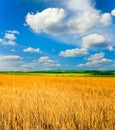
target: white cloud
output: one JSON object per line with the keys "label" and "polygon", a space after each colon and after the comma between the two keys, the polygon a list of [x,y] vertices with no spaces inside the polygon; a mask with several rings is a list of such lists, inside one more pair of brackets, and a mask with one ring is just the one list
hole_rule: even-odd
{"label": "white cloud", "polygon": [[90,0],[68,0],[70,1],[66,2],[66,7],[67,5],[68,9],[75,11],[81,11],[92,10],[92,6],[93,6]]}
{"label": "white cloud", "polygon": [[0,71],[16,71],[20,70],[20,67],[17,63],[16,61],[16,63],[8,61],[4,61],[0,62]]}
{"label": "white cloud", "polygon": [[51,60],[48,56],[42,56],[44,57],[40,57],[38,60],[39,63],[50,62],[51,63],[55,61]]}
{"label": "white cloud", "polygon": [[115,49],[110,45],[106,48],[110,51],[115,51]]}
{"label": "white cloud", "polygon": [[111,11],[111,15],[114,16],[115,16],[115,9],[114,9]]}
{"label": "white cloud", "polygon": [[48,8],[44,10],[41,12],[37,12],[36,14],[30,13],[27,14],[26,18],[26,22],[35,33],[41,33],[43,32],[52,35],[63,35],[66,37],[67,33],[69,35],[85,34],[90,31],[91,31],[97,27],[101,27],[110,25],[112,22],[112,18],[110,13],[102,13],[94,7],[94,2],[91,1],[93,0],[80,0],[82,1],[76,0],[70,0],[68,1],[64,0],[62,3],[62,5],[66,5],[62,8]]}
{"label": "white cloud", "polygon": [[0,39],[0,43],[3,45],[8,45],[15,46],[16,44],[14,41],[10,40]]}
{"label": "white cloud", "polygon": [[105,53],[101,52],[102,53],[97,53],[93,55],[91,55],[88,59],[87,58],[88,62],[84,64],[80,64],[76,66],[79,67],[86,67],[84,66],[89,67],[104,67],[102,66],[107,65],[113,61],[110,59],[108,59],[104,57],[105,55]]}
{"label": "white cloud", "polygon": [[19,34],[20,33],[16,30],[8,30],[7,33],[15,34]]}
{"label": "white cloud", "polygon": [[20,65],[21,64],[23,63],[23,57],[16,55],[6,55],[0,54],[0,71],[16,71],[21,70]]}
{"label": "white cloud", "polygon": [[30,47],[27,48],[22,51],[25,52],[31,52],[40,53],[41,52],[39,48],[35,48],[37,49]]}
{"label": "white cloud", "polygon": [[100,20],[101,24],[107,26],[111,24],[112,22],[112,18],[110,13],[106,13],[102,14],[102,16]]}
{"label": "white cloud", "polygon": [[59,67],[60,65],[58,62],[58,61],[50,59],[48,56],[42,56],[44,57],[40,57],[38,60],[38,63],[41,63],[45,68],[48,67],[46,68],[53,67]]}
{"label": "white cloud", "polygon": [[27,25],[29,25],[32,30],[37,33],[45,32],[46,33],[55,33],[55,30],[59,30],[57,29],[60,28],[62,20],[66,17],[67,14],[66,13],[64,9],[60,8],[61,9],[57,8],[48,8],[46,9],[41,12],[37,12],[36,14],[32,14],[28,13],[26,17],[26,21]]}
{"label": "white cloud", "polygon": [[61,51],[59,54],[59,56],[68,57],[73,57],[82,56],[87,54],[87,49],[82,48],[80,49],[76,48],[74,49],[68,49],[64,51]]}
{"label": "white cloud", "polygon": [[20,61],[24,58],[17,55],[0,55],[0,61]]}
{"label": "white cloud", "polygon": [[81,12],[76,16],[72,19],[70,19],[68,24],[69,26],[69,28],[73,34],[74,34],[78,33],[83,34],[93,29],[94,28],[95,28],[99,21],[99,15],[98,11],[91,11],[93,12],[87,11],[83,11],[85,12]]}
{"label": "white cloud", "polygon": [[13,34],[9,33],[5,33],[4,39],[5,38],[9,40],[15,40],[16,38],[17,37]]}
{"label": "white cloud", "polygon": [[90,56],[87,60],[89,60],[94,61],[92,60],[97,61],[99,60],[100,62],[101,58],[102,60],[105,54],[102,52],[99,53],[97,53],[95,54]]}
{"label": "white cloud", "polygon": [[85,48],[94,48],[103,47],[107,46],[108,40],[104,35],[96,34],[90,34],[90,35],[83,37],[82,42],[82,46]]}
{"label": "white cloud", "polygon": [[23,64],[21,67],[22,70],[30,70],[31,71],[33,67],[31,65]]}
{"label": "white cloud", "polygon": [[8,40],[10,41],[4,42],[7,43],[3,45],[8,45],[15,46],[16,44],[16,42],[14,41]]}
{"label": "white cloud", "polygon": [[[39,33],[44,32],[52,35],[59,34],[68,34],[85,33],[90,30],[94,28],[95,28],[98,23],[100,19],[99,12],[97,10],[89,11],[78,12],[78,14],[71,18],[67,17],[68,16],[65,10],[61,8],[48,8],[41,12],[35,13],[37,14],[32,14],[28,13],[26,17],[26,22],[35,33]],[[66,17],[69,20],[65,20]]]}
{"label": "white cloud", "polygon": [[5,36],[4,34],[4,38],[0,38],[0,42],[2,45],[6,45],[15,46],[16,44],[15,39],[16,41],[16,35],[14,34],[19,34],[19,32],[15,30],[13,31],[6,31]]}

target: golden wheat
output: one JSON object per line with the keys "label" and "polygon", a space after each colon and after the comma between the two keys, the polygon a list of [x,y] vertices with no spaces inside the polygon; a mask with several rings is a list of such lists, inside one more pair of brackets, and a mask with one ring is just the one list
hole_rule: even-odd
{"label": "golden wheat", "polygon": [[115,106],[114,102],[115,94],[115,78],[95,78],[71,77],[67,77],[45,76],[27,76],[5,75],[0,75],[0,130],[115,130]]}

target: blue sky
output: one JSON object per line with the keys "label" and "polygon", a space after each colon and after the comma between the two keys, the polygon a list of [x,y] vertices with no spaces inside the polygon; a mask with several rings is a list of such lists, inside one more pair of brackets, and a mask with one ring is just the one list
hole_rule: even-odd
{"label": "blue sky", "polygon": [[115,29],[115,1],[113,0],[65,0],[9,0],[3,0],[0,5],[0,71],[22,71],[45,70],[82,70],[115,70],[115,35],[114,37]]}

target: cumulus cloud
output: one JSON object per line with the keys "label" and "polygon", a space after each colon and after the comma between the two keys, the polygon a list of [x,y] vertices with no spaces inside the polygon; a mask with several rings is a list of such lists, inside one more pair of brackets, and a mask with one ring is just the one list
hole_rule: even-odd
{"label": "cumulus cloud", "polygon": [[112,18],[110,13],[106,13],[102,14],[102,16],[100,20],[101,24],[107,26],[111,24],[112,22]]}
{"label": "cumulus cloud", "polygon": [[61,51],[59,54],[59,56],[68,57],[73,57],[82,56],[87,54],[87,49],[82,48],[80,49],[76,48],[74,49],[68,49],[64,51]]}
{"label": "cumulus cloud", "polygon": [[[99,12],[95,10],[93,12],[87,11],[80,12],[76,15],[73,17],[69,19],[67,13],[64,9],[60,8],[50,8],[46,9],[41,12],[35,13],[37,14],[32,14],[28,13],[26,17],[26,22],[35,33],[40,33],[42,32],[47,33],[52,35],[59,34],[72,34],[81,33],[79,34],[85,33],[90,30],[94,28],[96,26],[100,19]],[[69,20],[64,20],[67,19]]]}
{"label": "cumulus cloud", "polygon": [[83,36],[82,42],[82,46],[85,48],[93,48],[106,47],[108,42],[108,40],[104,35],[96,34],[91,34],[89,35],[88,35],[84,37]]}
{"label": "cumulus cloud", "polygon": [[84,34],[96,28],[96,27],[103,26],[103,25],[106,26],[110,25],[112,22],[112,18],[110,13],[102,13],[99,10],[95,9],[94,4],[91,0],[80,0],[82,1],[76,0],[70,0],[68,1],[64,0],[62,3],[66,6],[63,8],[48,8],[40,12],[35,13],[28,13],[25,20],[27,25],[36,33],[46,33],[52,35],[63,35],[67,34],[69,35],[80,34]]}
{"label": "cumulus cloud", "polygon": [[8,45],[15,46],[16,44],[16,42],[11,40],[8,40],[8,41],[4,39],[0,39],[0,43],[3,45]]}
{"label": "cumulus cloud", "polygon": [[38,59],[34,59],[33,61],[26,63],[28,62],[22,62],[22,64],[20,66],[20,70],[25,71],[32,71],[47,70],[53,70],[59,68],[60,66],[59,62],[56,60],[52,59],[48,56],[43,56]]}
{"label": "cumulus cloud", "polygon": [[92,60],[97,61],[103,59],[103,58],[105,54],[102,52],[98,53],[95,54],[90,56],[87,60],[89,60],[94,61]]}
{"label": "cumulus cloud", "polygon": [[40,53],[41,52],[39,48],[35,48],[29,47],[25,49],[24,48],[23,52],[31,52]]}
{"label": "cumulus cloud", "polygon": [[110,51],[115,51],[114,47],[110,45],[106,47],[108,48],[107,49]]}
{"label": "cumulus cloud", "polygon": [[74,19],[70,19],[68,23],[68,30],[71,30],[71,32],[69,31],[71,33],[75,34],[80,33],[78,34],[83,34],[91,30],[96,27],[96,26],[99,21],[99,15],[98,11],[94,11],[92,12],[88,11],[84,11],[84,12],[81,13],[81,12],[75,17],[72,18]]}
{"label": "cumulus cloud", "polygon": [[81,11],[92,10],[93,2],[92,4],[90,0],[68,0],[70,1],[66,2],[66,6],[69,7],[67,8],[73,11]]}
{"label": "cumulus cloud", "polygon": [[97,54],[91,55],[88,59],[87,58],[88,62],[84,64],[80,64],[76,66],[79,67],[86,67],[84,66],[89,67],[101,67],[105,65],[107,65],[113,61],[110,59],[105,58],[105,53],[101,52],[99,53],[95,53]]}
{"label": "cumulus cloud", "polygon": [[60,65],[58,62],[58,61],[50,59],[50,57],[46,56],[42,56],[44,57],[41,57],[38,59],[38,63],[41,63],[45,68],[48,67],[46,68],[53,67],[59,67]]}
{"label": "cumulus cloud", "polygon": [[23,59],[24,58],[17,55],[0,55],[0,61],[19,61]]}
{"label": "cumulus cloud", "polygon": [[16,36],[12,33],[5,33],[4,39],[5,38],[9,40],[15,40],[16,38]]}
{"label": "cumulus cloud", "polygon": [[48,56],[42,56],[44,57],[40,57],[38,60],[39,63],[50,62],[51,63],[55,61],[51,60]]}
{"label": "cumulus cloud", "polygon": [[114,9],[111,11],[111,15],[114,16],[115,16],[115,9]]}
{"label": "cumulus cloud", "polygon": [[16,34],[19,34],[19,32],[14,30],[15,31],[6,31],[5,36],[4,34],[4,38],[0,38],[0,42],[2,45],[6,45],[15,46],[16,44],[16,40],[15,42],[16,38]]}
{"label": "cumulus cloud", "polygon": [[64,9],[60,8],[49,8],[42,11],[43,12],[38,12],[35,14],[31,13],[33,14],[28,13],[26,17],[26,21],[27,25],[29,25],[32,30],[37,33],[45,32],[46,33],[55,33],[57,29],[58,32],[58,28],[60,28],[61,27],[61,23],[62,21],[66,16],[67,15]]}

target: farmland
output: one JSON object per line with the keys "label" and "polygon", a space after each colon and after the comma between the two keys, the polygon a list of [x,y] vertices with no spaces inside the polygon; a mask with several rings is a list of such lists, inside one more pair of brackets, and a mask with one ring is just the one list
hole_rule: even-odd
{"label": "farmland", "polygon": [[115,79],[111,77],[107,78],[101,77],[79,77],[68,75],[70,76],[43,75],[45,76],[25,75],[1,74],[0,77],[0,130],[115,130],[115,105],[114,101],[115,95]]}

